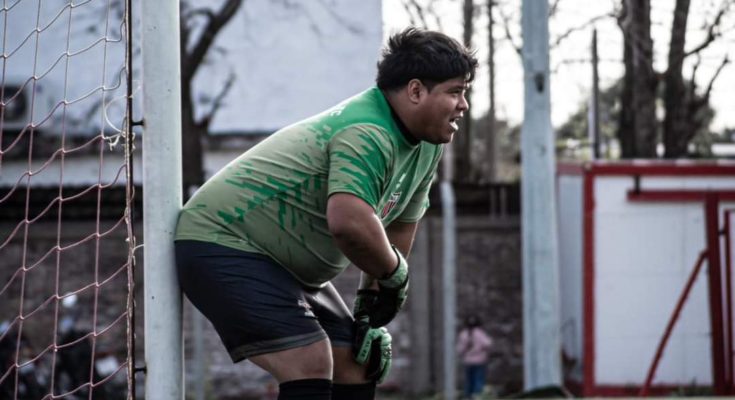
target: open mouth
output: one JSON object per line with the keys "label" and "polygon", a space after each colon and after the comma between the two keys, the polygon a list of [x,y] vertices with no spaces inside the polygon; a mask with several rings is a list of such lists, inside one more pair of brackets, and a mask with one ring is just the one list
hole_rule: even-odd
{"label": "open mouth", "polygon": [[461,116],[457,116],[457,117],[450,118],[449,123],[453,131],[457,131],[459,128],[459,121],[460,121],[462,117]]}

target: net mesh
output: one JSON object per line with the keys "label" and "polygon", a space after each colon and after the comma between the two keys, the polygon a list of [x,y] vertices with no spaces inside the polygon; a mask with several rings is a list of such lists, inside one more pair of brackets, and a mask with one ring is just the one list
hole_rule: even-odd
{"label": "net mesh", "polygon": [[130,5],[126,0],[53,1],[49,0],[3,0],[0,15],[0,269],[0,399],[92,399],[132,398],[134,393],[133,366],[133,297],[135,236],[133,230],[134,183],[132,177],[134,139],[130,127],[131,72],[129,23]]}

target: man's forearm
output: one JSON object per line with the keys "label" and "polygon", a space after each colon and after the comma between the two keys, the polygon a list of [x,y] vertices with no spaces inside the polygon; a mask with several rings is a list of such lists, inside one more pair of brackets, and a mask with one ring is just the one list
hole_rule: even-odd
{"label": "man's forearm", "polygon": [[357,227],[353,230],[334,236],[336,244],[345,255],[354,265],[372,277],[378,279],[382,278],[391,273],[397,265],[397,258],[391,247],[386,235],[376,218],[377,227],[371,227],[369,223],[361,228]]}
{"label": "man's forearm", "polygon": [[393,222],[386,228],[386,232],[388,239],[391,244],[395,245],[404,257],[408,258],[414,239],[417,227],[417,223],[407,223]]}
{"label": "man's forearm", "polygon": [[[386,228],[386,234],[390,243],[397,247],[400,252],[407,258],[412,246],[417,226],[417,223],[401,223],[395,222]],[[374,289],[378,289],[377,281],[374,277],[363,272],[361,275],[359,289],[365,289],[369,288]]]}
{"label": "man's forearm", "polygon": [[353,264],[363,271],[375,278],[383,278],[391,273],[396,267],[398,263],[398,257],[392,249],[391,244],[381,222],[370,206],[353,196],[337,194],[330,197],[327,211],[330,230],[338,247]]}

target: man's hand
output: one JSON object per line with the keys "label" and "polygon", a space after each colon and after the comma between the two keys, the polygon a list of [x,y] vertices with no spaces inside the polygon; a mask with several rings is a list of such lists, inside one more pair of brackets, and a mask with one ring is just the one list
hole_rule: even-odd
{"label": "man's hand", "polygon": [[370,325],[375,328],[387,325],[397,314],[404,304],[407,297],[409,284],[407,263],[405,259],[397,249],[393,245],[393,249],[398,258],[398,265],[391,275],[378,281],[379,290],[374,301],[366,308],[369,316]]}
{"label": "man's hand", "polygon": [[378,294],[378,290],[366,288],[362,289],[358,289],[357,293],[353,308],[353,315],[355,319],[359,319],[363,317],[369,317],[371,311],[374,306],[377,299]]}
{"label": "man's hand", "polygon": [[366,378],[379,384],[383,382],[389,373],[391,367],[392,353],[392,339],[386,328],[372,328],[368,321],[368,317],[364,315],[360,318],[355,320],[355,336],[353,344],[353,351],[356,362],[362,365],[366,365]]}

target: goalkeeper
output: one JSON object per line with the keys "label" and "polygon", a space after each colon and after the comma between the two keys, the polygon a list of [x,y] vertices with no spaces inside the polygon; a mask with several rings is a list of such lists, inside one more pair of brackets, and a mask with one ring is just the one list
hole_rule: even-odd
{"label": "goalkeeper", "polygon": [[[418,222],[428,206],[428,192],[440,159],[443,144],[450,142],[468,105],[464,94],[474,75],[477,63],[472,53],[454,40],[441,33],[410,28],[391,36],[378,63],[376,85],[320,114],[280,130],[229,163],[202,186],[185,205],[178,220],[175,246],[179,282],[187,298],[211,321],[234,363],[247,359],[272,374],[279,381],[279,399],[374,399],[376,384],[385,379],[391,364],[391,337],[384,326],[394,318],[406,300],[409,283],[407,260]],[[330,282],[351,263],[363,271],[360,287],[351,313]]]}

